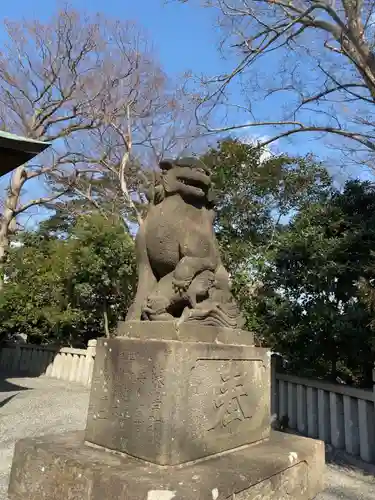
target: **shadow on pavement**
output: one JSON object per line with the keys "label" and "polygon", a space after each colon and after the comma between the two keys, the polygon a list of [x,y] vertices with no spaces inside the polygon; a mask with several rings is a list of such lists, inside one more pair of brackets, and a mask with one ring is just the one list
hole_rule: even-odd
{"label": "shadow on pavement", "polygon": [[[326,464],[330,464],[339,466],[353,472],[358,471],[362,473],[367,476],[375,477],[375,464],[365,462],[359,458],[353,456],[349,454],[343,450],[333,448],[330,444],[325,444],[325,456]],[[303,437],[307,436],[303,434],[294,429],[288,428],[282,431],[288,434],[292,434],[297,435]],[[343,499],[346,497],[342,497]]]}
{"label": "shadow on pavement", "polygon": [[326,444],[326,463],[339,466],[348,470],[354,471],[360,471],[366,476],[375,477],[375,464],[365,462],[360,459],[350,455],[342,450],[335,450],[330,446]]}
{"label": "shadow on pavement", "polygon": [[[8,381],[7,379],[0,377],[0,404],[0,409],[6,405],[9,402],[21,391],[25,390],[29,390],[29,388],[18,385]],[[15,392],[15,393],[3,398],[2,400],[2,396],[6,396],[2,394],[1,393],[6,393],[8,392]]]}
{"label": "shadow on pavement", "polygon": [[0,375],[0,393],[3,392],[14,392],[23,390],[27,390],[30,388],[22,386],[21,386],[8,381],[5,377]]}
{"label": "shadow on pavement", "polygon": [[2,408],[4,406],[14,398],[17,394],[14,394],[10,396],[1,401],[0,402],[0,408]]}

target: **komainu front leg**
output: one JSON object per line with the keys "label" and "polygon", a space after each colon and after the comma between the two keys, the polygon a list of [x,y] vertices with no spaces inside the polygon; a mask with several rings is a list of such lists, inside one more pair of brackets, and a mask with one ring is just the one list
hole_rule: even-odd
{"label": "komainu front leg", "polygon": [[142,319],[153,321],[169,321],[174,320],[173,314],[171,314],[173,307],[177,305],[182,299],[174,290],[172,285],[173,279],[173,274],[171,273],[162,278],[157,284],[147,298],[146,302],[142,310]]}
{"label": "komainu front leg", "polygon": [[173,278],[172,285],[174,290],[178,293],[182,294],[186,292],[196,275],[206,270],[214,272],[216,267],[216,263],[214,259],[206,258],[200,258],[185,256],[180,260],[175,269],[173,273]]}
{"label": "komainu front leg", "polygon": [[142,318],[140,318],[144,320],[157,321],[170,321],[174,319],[172,315],[167,312],[166,310],[169,305],[169,301],[166,298],[157,296],[150,296],[147,301],[146,305],[143,307],[142,314]]}

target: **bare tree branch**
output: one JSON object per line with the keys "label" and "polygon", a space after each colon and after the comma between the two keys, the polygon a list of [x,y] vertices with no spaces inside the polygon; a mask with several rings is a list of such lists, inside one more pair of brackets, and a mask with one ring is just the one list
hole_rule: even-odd
{"label": "bare tree branch", "polygon": [[[127,204],[136,208],[131,192],[136,181],[127,177],[133,174],[129,161],[131,151],[147,142],[155,144],[159,140],[151,130],[160,115],[159,125],[171,115],[168,104],[172,92],[168,89],[169,82],[157,64],[146,39],[133,23],[107,20],[101,16],[84,16],[66,7],[49,22],[27,21],[20,23],[4,22],[9,39],[0,53],[0,127],[6,130],[36,139],[54,141],[51,148],[38,157],[38,164],[28,164],[15,170],[7,191],[0,226],[0,268],[2,268],[8,247],[10,235],[16,226],[16,217],[37,205],[53,206],[53,201],[62,204],[67,196],[82,196],[90,199],[94,205],[99,206],[93,191],[108,164],[119,177],[121,190]],[[42,190],[42,181],[46,181],[47,193],[30,200],[26,199],[25,184],[32,185],[37,181]],[[93,182],[92,190],[87,188],[87,181]],[[102,188],[102,194],[106,191],[109,198],[108,188]],[[165,127],[160,127],[159,133],[163,134]]]}
{"label": "bare tree branch", "polygon": [[[310,133],[325,133],[343,152],[354,151],[351,143],[365,146],[366,155],[358,148],[363,162],[375,152],[373,105],[375,100],[374,2],[351,0],[339,0],[335,2],[299,0],[213,0],[207,5],[219,11],[219,25],[223,33],[222,44],[233,54],[234,48],[238,61],[228,73],[219,75],[191,78],[186,90],[196,104],[196,121],[209,132],[221,132],[250,127],[269,131],[271,127],[278,127],[268,143],[302,132]],[[229,112],[235,104],[242,110],[240,122]],[[284,104],[275,109],[275,97],[279,94]],[[241,97],[237,104],[233,102],[234,89],[236,95]],[[267,111],[270,107],[275,115],[271,118],[267,116]],[[296,124],[290,124],[290,117],[294,117]]]}

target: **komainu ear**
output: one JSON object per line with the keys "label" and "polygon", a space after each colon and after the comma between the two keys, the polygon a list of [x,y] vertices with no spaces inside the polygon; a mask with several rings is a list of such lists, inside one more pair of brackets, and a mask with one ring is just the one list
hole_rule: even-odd
{"label": "komainu ear", "polygon": [[167,171],[171,169],[175,166],[175,164],[174,160],[170,159],[164,159],[159,162],[159,168],[163,171]]}

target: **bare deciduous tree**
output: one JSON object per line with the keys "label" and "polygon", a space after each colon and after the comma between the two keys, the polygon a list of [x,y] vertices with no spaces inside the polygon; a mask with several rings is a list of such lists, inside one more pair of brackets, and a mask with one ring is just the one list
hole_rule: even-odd
{"label": "bare deciduous tree", "polygon": [[142,207],[147,203],[140,186],[145,187],[160,159],[167,154],[178,155],[194,144],[201,137],[199,128],[196,124],[193,108],[175,83],[171,82],[158,66],[138,52],[137,57],[137,71],[133,73],[131,81],[124,81],[119,84],[112,96],[112,102],[116,105],[108,109],[103,119],[103,126],[90,131],[85,147],[85,152],[81,160],[92,166],[91,171],[80,178],[76,185],[75,192],[87,198],[100,212],[105,213],[105,206],[120,215],[126,227],[131,223],[141,224],[143,217]]}
{"label": "bare deciduous tree", "polygon": [[[237,64],[228,73],[199,80],[197,113],[198,119],[208,130],[226,130],[265,127],[270,137],[261,144],[269,144],[277,139],[299,135],[303,132],[328,137],[353,159],[366,160],[375,152],[375,119],[373,115],[375,99],[375,55],[374,51],[375,17],[375,2],[362,0],[210,0],[202,3],[217,10],[219,23],[223,34],[221,45],[237,58]],[[241,112],[237,122],[230,112],[232,122],[228,120],[217,126],[217,110],[222,106],[227,110]],[[242,97],[238,102],[233,102],[233,86]]]}
{"label": "bare deciduous tree", "polygon": [[[166,78],[156,64],[153,54],[146,39],[135,25],[129,22],[111,22],[101,16],[85,16],[66,7],[46,25],[37,21],[18,23],[5,22],[8,40],[0,54],[0,128],[30,138],[53,142],[51,148],[31,162],[18,168],[13,172],[3,205],[4,209],[0,223],[0,269],[4,262],[10,235],[15,226],[17,216],[33,206],[48,205],[74,189],[79,191],[86,181],[105,168],[117,173],[122,194],[130,204],[131,199],[127,179],[130,154],[141,143],[152,149],[159,142],[165,140],[166,134],[160,137],[162,117],[166,118],[165,108],[171,104],[170,94],[166,93]],[[36,189],[32,181],[38,179],[38,190],[42,191],[43,179],[48,191],[33,199],[28,199],[25,186]],[[159,136],[155,135],[156,127],[151,134],[150,124],[159,124]]]}

